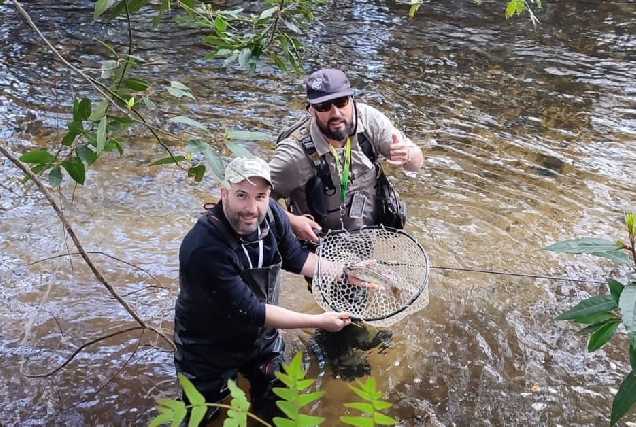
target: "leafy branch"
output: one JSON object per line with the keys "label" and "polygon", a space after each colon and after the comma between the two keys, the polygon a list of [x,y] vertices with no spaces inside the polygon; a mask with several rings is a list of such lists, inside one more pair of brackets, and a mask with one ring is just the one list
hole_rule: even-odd
{"label": "leafy branch", "polygon": [[[629,357],[632,370],[622,382],[614,398],[610,420],[610,426],[615,425],[636,403],[636,282],[632,273],[631,278],[626,285],[612,278],[607,278],[608,294],[593,296],[580,302],[570,309],[555,318],[555,320],[567,320],[577,323],[587,325],[576,333],[582,335],[590,335],[587,348],[588,352],[594,352],[602,347],[613,338],[618,327],[622,323],[627,331],[629,342]],[[623,264],[629,264],[636,267],[636,213],[630,212],[625,214],[625,223],[629,238],[629,244],[619,240],[615,242],[603,239],[587,238],[563,241],[549,246],[543,249],[555,252],[577,254],[589,254],[611,260]]]}
{"label": "leafy branch", "polygon": [[[245,427],[248,416],[268,427],[273,426],[249,412],[249,403],[244,393],[231,379],[227,382],[232,396],[230,405],[215,403],[206,403],[204,398],[186,377],[179,373],[178,378],[190,405],[178,400],[161,398],[157,400],[157,410],[159,414],[150,422],[149,427],[156,427],[163,424],[178,425],[185,420],[190,409],[190,418],[188,426],[197,426],[203,419],[209,407],[226,408],[228,417],[222,425],[230,427]],[[290,363],[283,365],[282,372],[277,372],[276,376],[286,386],[273,388],[274,393],[282,399],[276,403],[287,418],[277,417],[273,419],[275,427],[317,427],[325,421],[325,417],[313,416],[303,413],[308,405],[318,401],[324,396],[324,391],[309,391],[316,381],[306,378],[307,373],[302,364],[302,353],[297,353]],[[347,424],[362,427],[372,427],[378,425],[394,425],[398,422],[382,412],[393,405],[383,400],[383,393],[377,390],[375,380],[371,378],[363,382],[358,382],[360,387],[349,385],[350,389],[361,398],[364,402],[344,403],[345,407],[361,411],[362,416],[343,416],[339,418]]]}

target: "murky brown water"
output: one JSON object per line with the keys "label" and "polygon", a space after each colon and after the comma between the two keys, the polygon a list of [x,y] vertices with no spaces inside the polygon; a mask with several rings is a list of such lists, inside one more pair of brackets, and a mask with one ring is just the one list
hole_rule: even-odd
{"label": "murky brown water", "polygon": [[[311,32],[307,69],[325,65],[345,67],[364,101],[379,107],[426,149],[427,166],[413,178],[394,172],[398,187],[409,205],[409,231],[425,246],[433,265],[602,280],[607,272],[625,273],[587,256],[559,256],[539,250],[546,245],[573,237],[623,238],[621,210],[634,205],[635,153],[636,5],[630,3],[561,1],[537,13],[542,25],[535,30],[526,18],[503,20],[503,4],[427,3],[414,21],[407,18],[408,7],[393,3],[348,1],[329,6],[324,24]],[[571,325],[550,320],[578,300],[598,292],[601,285],[434,269],[430,281],[431,304],[422,312],[393,327],[393,346],[384,352],[372,350],[367,356],[379,385],[393,402],[405,401],[395,413],[409,425],[423,425],[409,405],[430,410],[433,422],[458,426],[543,425],[586,426],[607,425],[613,394],[629,369],[623,331],[616,342],[591,355]],[[75,249],[48,204],[33,189],[25,193],[16,169],[0,158],[0,374],[0,424],[5,425],[145,425],[153,415],[153,398],[175,394],[172,353],[155,349],[156,338],[132,332],[90,347],[52,379],[26,379],[19,370],[38,375],[52,370],[83,343],[99,335],[135,325],[130,317],[114,302],[77,257],[34,262]],[[110,153],[90,171],[88,185],[75,189],[66,184],[58,196],[87,251],[102,252],[138,266],[140,270],[97,253],[91,255],[108,280],[154,325],[170,329],[176,286],[178,245],[205,202],[216,199],[217,190],[211,179],[198,186],[170,167],[150,168],[147,163],[164,155],[149,139],[133,138],[122,159]],[[157,32],[146,28],[137,38],[138,54],[155,64],[146,77],[179,80],[189,85],[198,99],[197,114],[214,129],[256,129],[274,134],[303,108],[302,86],[268,69],[251,79],[197,60],[205,52],[195,43],[200,33],[161,26]],[[69,74],[59,67],[9,3],[0,7],[0,141],[18,152],[51,142],[57,125],[64,129]],[[58,48],[78,65],[95,68],[100,50],[91,39],[108,35],[124,42],[118,23],[91,23],[91,7],[65,3],[41,4],[24,6]],[[313,355],[310,368],[328,394],[315,412],[328,418],[326,425],[337,424],[333,408],[354,397],[329,371],[321,372]],[[301,279],[288,275],[283,305],[300,310],[317,311]],[[266,157],[272,145],[246,146]],[[622,425],[636,422],[634,413]]]}

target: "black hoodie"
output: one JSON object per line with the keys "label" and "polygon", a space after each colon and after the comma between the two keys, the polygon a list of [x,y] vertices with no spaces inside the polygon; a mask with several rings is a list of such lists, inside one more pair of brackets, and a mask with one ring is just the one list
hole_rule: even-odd
{"label": "black hoodie", "polygon": [[241,340],[240,333],[257,330],[265,324],[265,306],[242,279],[240,275],[243,270],[251,267],[242,247],[247,249],[253,264],[257,264],[259,248],[258,241],[259,231],[269,226],[269,231],[263,238],[264,248],[263,267],[271,266],[276,249],[280,252],[283,262],[282,269],[299,274],[307,259],[309,252],[301,247],[299,242],[292,232],[287,215],[276,201],[270,199],[269,205],[273,218],[272,225],[266,218],[255,233],[247,238],[243,237],[243,241],[252,242],[233,250],[226,237],[210,221],[223,221],[228,230],[232,230],[225,216],[220,202],[200,217],[195,225],[184,238],[179,252],[180,270],[180,290],[175,311],[175,329],[180,337],[190,342],[208,343],[212,341],[236,348],[242,340],[244,345],[249,345],[251,340],[247,335]]}

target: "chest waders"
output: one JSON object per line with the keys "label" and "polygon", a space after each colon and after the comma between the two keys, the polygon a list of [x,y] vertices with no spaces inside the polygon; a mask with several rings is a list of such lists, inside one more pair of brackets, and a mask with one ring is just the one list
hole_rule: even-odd
{"label": "chest waders", "polygon": [[[320,224],[323,229],[327,230],[327,216],[330,212],[327,208],[326,197],[331,197],[336,193],[337,189],[332,180],[329,166],[324,157],[319,155],[316,149],[310,133],[311,120],[311,116],[307,116],[289,129],[282,132],[277,139],[277,143],[289,137],[291,137],[301,145],[306,156],[313,165],[316,173],[309,179],[305,185],[305,193],[309,212],[317,223]],[[372,145],[365,133],[361,132],[356,134],[357,141],[360,148],[367,158],[375,165],[377,158]],[[291,199],[287,199],[286,202],[289,211],[297,215],[303,214],[294,208],[294,204]]]}
{"label": "chest waders", "polygon": [[[204,396],[207,402],[221,402],[229,396],[228,379],[237,380],[237,374],[241,373],[250,383],[250,394],[252,402],[252,411],[271,423],[272,417],[280,415],[272,389],[282,385],[274,374],[282,368],[285,345],[277,329],[242,325],[233,325],[231,321],[224,324],[210,325],[210,329],[217,328],[222,329],[224,338],[232,334],[235,341],[246,343],[234,349],[226,349],[213,332],[206,337],[199,337],[194,348],[178,346],[175,361],[178,372],[184,373]],[[277,249],[271,266],[263,267],[261,260],[254,268],[244,245],[226,223],[206,213],[205,220],[222,234],[232,250],[242,257],[246,257],[251,268],[245,268],[239,275],[261,302],[277,305],[280,291],[282,259]],[[218,408],[210,408],[201,426],[218,416]],[[189,309],[209,310],[215,307],[205,306],[205,300],[196,306]],[[270,208],[267,215],[268,222],[273,225],[273,215]],[[272,225],[271,234],[275,239],[275,233]],[[175,342],[179,339],[175,328]],[[184,393],[181,398],[187,402]],[[262,245],[262,239],[257,244]],[[202,355],[200,349],[205,349]]]}

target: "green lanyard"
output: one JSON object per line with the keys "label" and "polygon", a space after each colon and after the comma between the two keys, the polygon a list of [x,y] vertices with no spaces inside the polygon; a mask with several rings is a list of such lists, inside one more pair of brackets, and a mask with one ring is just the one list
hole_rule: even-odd
{"label": "green lanyard", "polygon": [[341,180],[341,204],[344,205],[346,197],[346,193],[348,188],[351,160],[351,143],[350,138],[347,138],[347,142],[345,148],[345,163],[343,168],[340,161],[340,157],[332,145],[329,145],[331,151],[335,159],[336,164]]}

